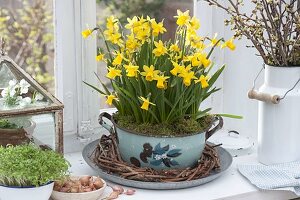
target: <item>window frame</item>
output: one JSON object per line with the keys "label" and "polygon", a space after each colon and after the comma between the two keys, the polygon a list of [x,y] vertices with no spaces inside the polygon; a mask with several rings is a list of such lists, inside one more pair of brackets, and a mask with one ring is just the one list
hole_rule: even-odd
{"label": "window frame", "polygon": [[96,0],[81,0],[77,1],[69,0],[54,0],[55,47],[55,60],[56,94],[59,99],[65,104],[64,115],[64,129],[65,134],[75,134],[84,135],[95,131],[99,126],[97,122],[100,106],[99,95],[86,86],[82,81],[85,81],[97,86],[97,81],[93,74],[96,70],[97,66],[95,58],[96,54],[96,37],[91,37],[85,40],[84,41],[81,35],[81,31],[89,27],[85,26],[94,27],[96,26]]}

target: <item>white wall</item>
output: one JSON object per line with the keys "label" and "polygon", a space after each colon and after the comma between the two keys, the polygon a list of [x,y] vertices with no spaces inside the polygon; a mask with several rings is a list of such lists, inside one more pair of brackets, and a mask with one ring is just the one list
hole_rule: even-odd
{"label": "white wall", "polygon": [[[218,83],[222,88],[222,91],[212,97],[206,104],[214,107],[214,113],[228,113],[241,115],[245,118],[241,120],[231,119],[225,119],[225,123],[224,125],[225,129],[236,130],[241,134],[255,138],[257,137],[257,112],[258,104],[256,101],[248,99],[247,94],[248,90],[252,87],[253,80],[262,66],[263,61],[259,57],[255,56],[256,51],[253,49],[245,48],[246,44],[250,44],[250,42],[244,39],[236,42],[237,47],[235,51],[226,50],[221,52],[214,57],[214,61],[219,64],[226,63],[226,68],[221,79]],[[231,38],[233,34],[229,27],[224,27],[224,18],[228,16],[222,10],[208,6],[204,1],[194,0],[194,7],[195,15],[201,20],[201,28],[200,33],[203,35],[208,35],[210,36],[217,32],[219,36],[224,36],[225,39]],[[250,1],[246,1],[245,4],[245,8],[249,8],[248,5]],[[261,83],[262,73],[260,80],[257,84],[258,87]]]}

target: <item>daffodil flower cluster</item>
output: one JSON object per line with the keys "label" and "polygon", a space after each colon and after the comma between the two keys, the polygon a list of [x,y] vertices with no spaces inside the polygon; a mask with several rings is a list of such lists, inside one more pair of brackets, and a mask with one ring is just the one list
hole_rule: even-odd
{"label": "daffodil flower cluster", "polygon": [[125,26],[121,26],[118,20],[112,16],[108,18],[105,27],[100,27],[85,30],[81,33],[85,39],[95,32],[98,32],[100,36],[104,39],[107,50],[106,52],[99,51],[96,57],[96,61],[103,61],[107,63],[107,72],[106,77],[111,80],[113,91],[110,91],[104,84],[102,89],[97,88],[87,83],[85,83],[95,89],[107,98],[106,104],[113,105],[118,109],[119,114],[125,116],[134,116],[136,122],[145,123],[172,123],[177,120],[184,117],[191,117],[197,119],[206,114],[210,110],[199,111],[200,103],[210,95],[220,89],[213,86],[215,82],[223,71],[224,65],[214,73],[210,73],[213,67],[213,63],[210,57],[215,48],[235,50],[235,46],[232,38],[226,41],[216,35],[212,38],[199,36],[197,32],[200,27],[200,23],[198,19],[189,15],[189,11],[182,12],[178,9],[176,18],[177,28],[175,36],[173,41],[162,41],[162,35],[167,31],[164,27],[163,21],[159,22],[149,17],[139,17],[127,18],[128,22]]}
{"label": "daffodil flower cluster", "polygon": [[9,83],[8,87],[4,88],[1,93],[1,99],[5,105],[10,106],[16,106],[18,105],[22,107],[25,107],[30,104],[36,101],[42,100],[44,98],[40,93],[34,92],[32,96],[32,97],[27,96],[27,95],[29,91],[30,85],[27,81],[23,79],[19,81],[19,82],[14,79],[12,80],[10,80]]}

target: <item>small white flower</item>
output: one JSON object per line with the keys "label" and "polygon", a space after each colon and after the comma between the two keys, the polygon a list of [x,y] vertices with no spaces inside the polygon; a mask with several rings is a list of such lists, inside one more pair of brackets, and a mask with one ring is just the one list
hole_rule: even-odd
{"label": "small white flower", "polygon": [[5,98],[7,97],[9,92],[8,93],[8,88],[6,88],[2,90],[1,95],[4,99]]}
{"label": "small white flower", "polygon": [[23,107],[29,105],[31,102],[32,101],[30,97],[24,97],[26,98],[22,98],[19,103],[19,105]]}
{"label": "small white flower", "polygon": [[44,98],[44,96],[42,94],[38,93],[36,93],[35,100],[38,101],[45,99]]}
{"label": "small white flower", "polygon": [[10,97],[14,97],[14,96],[16,93],[16,88],[14,87],[9,90],[9,95]]}
{"label": "small white flower", "polygon": [[171,145],[170,150],[171,148],[171,150],[176,148],[176,145]]}
{"label": "small white flower", "polygon": [[20,94],[27,94],[28,93],[28,89],[30,86],[30,84],[26,81],[23,79],[20,81]]}
{"label": "small white flower", "polygon": [[17,96],[16,100],[17,98],[17,102],[19,102],[24,98],[21,96]]}
{"label": "small white flower", "polygon": [[13,80],[10,80],[9,83],[9,88],[14,88],[12,87],[16,86],[17,82],[14,78]]}

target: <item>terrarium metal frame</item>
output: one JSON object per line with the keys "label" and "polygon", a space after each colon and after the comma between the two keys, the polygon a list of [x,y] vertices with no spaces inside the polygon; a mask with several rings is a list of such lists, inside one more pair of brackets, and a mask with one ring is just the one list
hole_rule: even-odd
{"label": "terrarium metal frame", "polygon": [[[20,73],[26,81],[30,83],[32,87],[49,100],[52,101],[50,105],[41,106],[37,107],[27,107],[20,109],[4,110],[0,110],[0,118],[8,118],[12,117],[33,115],[54,113],[55,133],[55,150],[58,152],[63,153],[63,111],[64,105],[57,99],[51,94],[47,91],[32,77],[19,66],[9,57],[6,55],[5,48],[5,43],[1,38],[0,57],[0,63],[7,62],[11,64],[10,67],[12,67],[11,72],[18,78]],[[0,91],[1,93],[1,88]]]}

